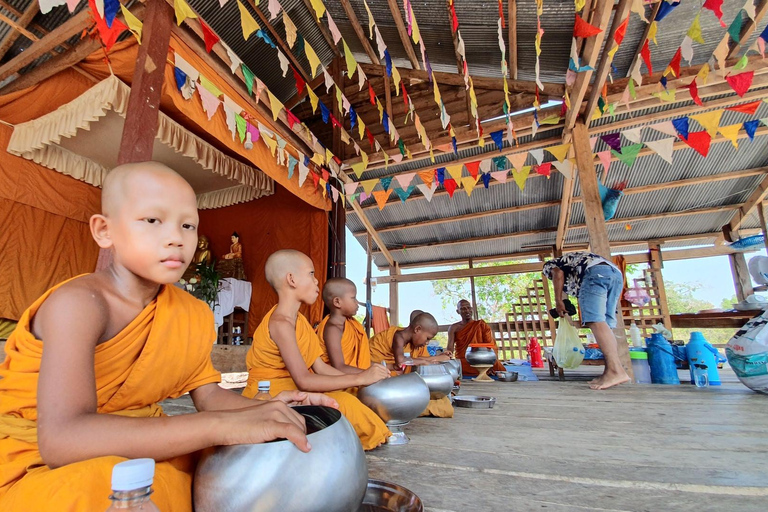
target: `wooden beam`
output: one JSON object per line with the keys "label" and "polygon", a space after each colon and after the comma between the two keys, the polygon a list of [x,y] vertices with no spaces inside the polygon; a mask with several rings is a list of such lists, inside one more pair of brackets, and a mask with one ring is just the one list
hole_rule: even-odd
{"label": "wooden beam", "polygon": [[633,0],[620,0],[614,14],[613,21],[606,43],[606,49],[602,53],[598,69],[591,89],[590,94],[584,114],[584,119],[587,129],[591,123],[592,115],[602,94],[603,85],[611,71],[612,57],[608,51],[615,45],[614,36],[619,27],[628,17]]}
{"label": "wooden beam", "polygon": [[508,56],[508,67],[512,80],[516,81],[518,77],[518,63],[517,40],[517,0],[508,0],[508,17],[507,21],[508,25],[508,37],[509,41]]}
{"label": "wooden beam", "polygon": [[341,54],[333,40],[332,35],[327,27],[319,21],[315,14],[314,8],[312,6],[310,0],[302,0],[309,14],[309,17],[313,19],[331,50],[333,51],[335,57],[341,57]]}
{"label": "wooden beam", "polygon": [[399,304],[398,283],[397,279],[401,273],[396,263],[395,266],[390,269],[389,298],[390,321],[390,325],[396,326],[399,325]]}
{"label": "wooden beam", "polygon": [[142,40],[135,65],[121,142],[117,160],[118,165],[152,160],[154,143],[157,134],[160,99],[165,73],[165,67],[171,33],[171,28],[174,24],[174,11],[165,0],[147,0],[147,10],[142,32]]}
{"label": "wooden beam", "polygon": [[[272,38],[280,48],[282,52],[290,61],[293,66],[299,73],[305,82],[310,82],[311,80],[309,75],[293,54],[292,50],[274,28],[268,18],[257,6],[255,0],[247,0],[247,2],[255,12],[261,21],[266,27]],[[314,20],[314,11],[311,11],[311,16]]]}
{"label": "wooden beam", "polygon": [[[753,291],[749,270],[745,258],[744,253],[736,251],[728,255],[729,256],[736,295],[739,301],[744,301],[748,296],[752,295]],[[731,230],[728,224],[723,227],[723,236],[726,242],[733,243],[737,238],[736,234]]]}
{"label": "wooden beam", "polygon": [[[394,120],[392,117],[392,100],[391,81],[389,77],[385,76],[383,81],[385,98],[385,110],[389,119],[392,120],[392,124],[394,125]],[[396,142],[389,134],[383,133],[389,139],[389,143],[390,147],[395,147]],[[383,125],[382,128],[383,131]]]}
{"label": "wooden beam", "polygon": [[23,35],[32,42],[40,40],[36,35],[28,31],[25,26],[18,23],[0,12],[0,20],[10,26],[12,30],[16,31]]}
{"label": "wooden beam", "polygon": [[[635,55],[628,69],[626,77],[629,78],[633,69],[641,57],[640,58],[640,53],[644,44],[650,33],[651,28],[651,24],[654,20],[661,6],[661,2],[659,2],[654,4],[651,10],[650,16],[647,18],[651,23],[646,24],[643,34],[634,53]],[[659,74],[663,77],[663,72]],[[626,83],[622,88],[626,87]]]}
{"label": "wooden beam", "polygon": [[611,258],[610,247],[599,190],[593,155],[590,146],[588,129],[584,123],[578,121],[573,128],[573,142],[577,169],[583,197],[583,205],[591,251],[606,258]]}
{"label": "wooden beam", "polygon": [[759,184],[747,200],[735,214],[729,224],[729,230],[734,233],[739,230],[744,220],[749,217],[768,195],[768,177],[765,177]]}
{"label": "wooden beam", "polygon": [[284,103],[284,107],[289,110],[293,109],[293,108],[299,104],[307,97],[308,93],[308,89],[316,90],[319,86],[324,84],[324,74],[320,74],[311,81],[306,83],[304,90],[300,93],[298,93]]}
{"label": "wooden beam", "polygon": [[365,326],[366,334],[370,336],[370,331],[372,323],[372,316],[371,311],[368,307],[372,301],[372,242],[371,235],[369,232],[367,236],[366,251],[367,260],[366,273],[366,307]]}
{"label": "wooden beam", "polygon": [[[22,14],[17,11],[14,13],[18,18],[17,25],[24,27],[28,26],[39,11],[39,4],[37,1],[33,1]],[[22,33],[16,30],[9,30],[0,43],[0,59],[4,56]],[[7,5],[6,9],[10,10],[11,5]],[[37,39],[30,39],[31,41],[35,41]]]}
{"label": "wooden beam", "polygon": [[[85,29],[91,26],[92,22],[90,11],[85,9],[66,21],[43,38],[35,42],[27,49],[0,67],[0,81],[4,80],[26,66],[32,63],[40,57],[74,36],[81,33]],[[51,66],[51,60],[46,62],[46,66]]]}
{"label": "wooden beam", "polygon": [[757,208],[759,221],[760,223],[760,228],[762,232],[764,239],[764,244],[767,254],[768,252],[768,225],[766,224],[765,211],[764,213],[765,208],[762,202]]}
{"label": "wooden beam", "polygon": [[417,70],[421,69],[419,62],[409,37],[398,5],[397,0],[387,0],[389,7],[404,49],[413,69]]}
{"label": "wooden beam", "polygon": [[[759,0],[756,8],[754,21],[748,17],[742,28],[740,34],[739,43],[731,40],[729,44],[730,50],[727,56],[728,59],[735,58],[738,54],[741,47],[741,43],[747,41],[755,30],[757,26],[762,20],[768,10],[768,0]],[[741,10],[736,14],[741,16]]]}
{"label": "wooden beam", "polygon": [[342,6],[349,22],[371,63],[375,64],[379,62],[379,60],[369,40],[365,35],[358,18],[351,5],[349,0],[339,0]]}

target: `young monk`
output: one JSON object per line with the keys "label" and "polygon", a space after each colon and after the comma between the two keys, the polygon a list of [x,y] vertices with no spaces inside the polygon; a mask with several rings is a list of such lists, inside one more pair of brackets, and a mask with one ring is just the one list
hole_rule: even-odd
{"label": "young monk", "polygon": [[[426,345],[438,333],[438,325],[435,319],[430,313],[421,312],[413,317],[408,327],[404,329],[396,326],[377,334],[370,340],[371,354],[371,360],[374,365],[384,362],[393,375],[411,372],[411,368],[406,365],[405,352],[410,352],[413,365],[434,364],[450,360],[451,353],[447,352],[434,356],[429,356]],[[453,408],[448,397],[437,400],[431,400],[423,415],[430,415],[438,417],[453,417]]]}
{"label": "young monk", "polygon": [[309,257],[295,250],[282,250],[274,253],[268,258],[265,267],[266,279],[278,294],[278,303],[264,318],[254,334],[253,343],[246,357],[249,379],[243,395],[250,398],[257,393],[259,381],[270,380],[270,393],[286,390],[295,390],[324,392],[339,403],[339,409],[354,427],[365,450],[370,450],[385,442],[391,434],[380,418],[353,395],[339,390],[372,384],[389,376],[389,372],[381,365],[375,365],[359,373],[347,374],[325,363],[322,358],[323,351],[318,337],[305,317],[298,312],[301,305],[314,303],[319,293],[318,282],[314,275],[314,265]]}
{"label": "young monk", "polygon": [[[194,191],[177,173],[162,165],[150,162],[116,167],[105,177],[102,193],[102,214],[90,218],[91,233],[100,247],[112,251],[113,261],[107,269],[70,280],[49,290],[24,313],[5,347],[7,356],[0,368],[0,511],[61,510],[106,510],[109,506],[112,466],[129,458],[149,457],[157,460],[152,499],[162,511],[191,511],[191,487],[195,458],[185,455],[213,445],[256,443],[288,437],[301,451],[309,451],[303,418],[283,403],[300,402],[334,406],[333,401],[321,395],[286,393],[271,402],[256,403],[219,387],[220,376],[210,362],[210,349],[216,337],[213,316],[207,305],[174,286],[192,259],[197,241],[198,216]],[[166,418],[157,402],[189,392],[199,413]]]}
{"label": "young monk", "polygon": [[324,362],[345,373],[352,374],[360,373],[371,366],[369,339],[365,332],[364,328],[353,316],[359,308],[356,296],[356,286],[351,280],[344,278],[331,278],[326,281],[322,294],[323,300],[330,313],[321,322],[316,329],[323,351],[322,358]]}

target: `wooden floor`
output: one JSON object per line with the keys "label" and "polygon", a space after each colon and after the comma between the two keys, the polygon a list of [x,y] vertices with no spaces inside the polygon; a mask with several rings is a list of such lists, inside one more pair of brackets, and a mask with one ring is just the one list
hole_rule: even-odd
{"label": "wooden floor", "polygon": [[[418,418],[405,429],[412,441],[407,446],[384,446],[368,453],[369,477],[396,482],[419,494],[428,512],[462,511],[596,510],[609,511],[764,511],[768,509],[768,396],[755,394],[729,378],[723,386],[700,390],[690,386],[626,386],[603,392],[590,391],[583,380],[498,383],[463,382],[461,394],[495,395],[497,404],[491,410],[457,409],[454,419]],[[191,411],[191,404],[181,399],[167,404],[169,414]]]}

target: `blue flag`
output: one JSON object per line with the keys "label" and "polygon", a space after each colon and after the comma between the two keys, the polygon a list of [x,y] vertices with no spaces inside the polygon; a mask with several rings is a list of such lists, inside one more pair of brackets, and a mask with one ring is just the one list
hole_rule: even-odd
{"label": "blue flag", "polygon": [[174,74],[177,88],[180,92],[185,84],[186,84],[187,76],[182,70],[177,67],[174,67]]}
{"label": "blue flag", "polygon": [[760,121],[759,119],[754,119],[756,120],[751,120],[743,123],[743,126],[750,140],[754,140],[755,133]]}
{"label": "blue flag", "polygon": [[689,121],[688,117],[683,117],[681,118],[677,118],[672,120],[673,125],[677,131],[681,136],[683,138],[687,139],[689,132]]}
{"label": "blue flag", "polygon": [[440,185],[443,185],[445,177],[445,173],[446,169],[443,167],[436,169],[437,177],[437,179]]}
{"label": "blue flag", "polygon": [[495,132],[490,133],[490,136],[496,145],[500,152],[501,150],[502,152],[503,145],[503,141],[504,131],[500,130]]}

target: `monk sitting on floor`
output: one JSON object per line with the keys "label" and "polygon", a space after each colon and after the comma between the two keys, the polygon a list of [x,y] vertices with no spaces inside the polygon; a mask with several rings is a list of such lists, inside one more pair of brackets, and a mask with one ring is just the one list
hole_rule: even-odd
{"label": "monk sitting on floor", "polygon": [[295,390],[325,392],[339,403],[339,409],[354,427],[365,450],[370,450],[385,442],[391,434],[380,418],[352,394],[340,390],[368,385],[388,377],[389,373],[382,365],[375,365],[359,373],[347,374],[325,363],[322,358],[323,351],[319,339],[308,321],[299,311],[301,305],[314,303],[319,293],[318,282],[314,275],[314,265],[310,258],[300,252],[292,250],[283,250],[273,253],[268,259],[265,266],[266,279],[278,294],[278,304],[270,310],[254,333],[253,342],[246,358],[249,376],[243,396],[254,397],[258,390],[258,381],[270,380],[270,394],[285,390]]}
{"label": "monk sitting on floor", "polygon": [[[183,178],[163,165],[151,162],[120,166],[109,172],[102,186],[102,214],[90,218],[90,229],[100,248],[112,251],[113,261],[105,270],[72,279],[51,289],[25,311],[5,347],[7,357],[0,367],[0,511],[44,511],[105,510],[110,506],[111,474],[114,465],[129,458],[153,458],[157,460],[152,501],[163,511],[192,511],[192,477],[195,467],[194,452],[210,446],[262,442],[288,437],[301,451],[309,451],[303,418],[283,402],[297,402],[336,406],[327,396],[294,392],[281,395],[275,401],[256,403],[218,386],[221,377],[211,364],[210,351],[216,337],[212,312],[206,304],[171,284],[179,280],[196,251],[198,218],[195,193]],[[199,413],[165,418],[157,402],[189,392]]]}
{"label": "monk sitting on floor", "polygon": [[344,278],[331,278],[326,281],[322,293],[323,301],[331,313],[320,322],[316,329],[323,351],[322,357],[324,362],[345,373],[352,374],[359,373],[369,368],[371,364],[369,340],[364,328],[353,316],[359,308],[356,296],[356,286],[351,280]]}
{"label": "monk sitting on floor", "polygon": [[[448,352],[430,357],[426,345],[437,334],[438,325],[435,319],[431,314],[424,312],[419,312],[412,320],[407,328],[392,327],[375,335],[370,341],[371,357],[373,365],[384,362],[394,375],[409,373],[411,369],[406,363],[405,353],[409,351],[413,365],[434,364],[450,360],[451,354]],[[453,407],[448,396],[438,400],[431,400],[422,416],[453,417]]]}
{"label": "monk sitting on floor", "polygon": [[[460,300],[457,305],[457,312],[461,317],[461,321],[451,325],[448,331],[448,341],[447,350],[454,352],[456,358],[460,360],[462,365],[462,376],[467,377],[473,377],[478,375],[478,371],[468,363],[465,357],[466,352],[470,345],[490,345],[498,355],[498,350],[490,328],[483,320],[472,320],[473,310],[471,303],[466,300]],[[488,372],[505,371],[504,366],[497,360],[493,367]]]}

